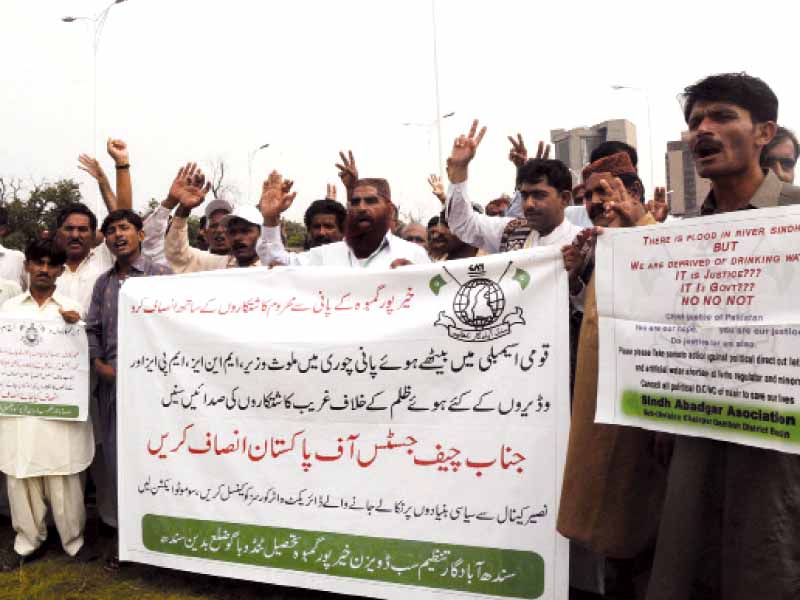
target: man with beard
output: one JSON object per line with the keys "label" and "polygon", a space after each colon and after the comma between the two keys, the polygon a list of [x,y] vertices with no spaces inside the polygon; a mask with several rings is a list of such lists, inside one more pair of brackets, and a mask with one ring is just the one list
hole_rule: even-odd
{"label": "man with beard", "polygon": [[348,193],[348,206],[344,240],[314,248],[302,253],[287,253],[281,239],[279,222],[281,214],[290,207],[296,194],[289,193],[280,174],[273,171],[263,185],[260,205],[264,226],[258,252],[263,264],[270,265],[329,266],[347,266],[357,268],[382,268],[431,262],[424,250],[419,246],[396,237],[389,229],[393,213],[390,188],[387,180],[378,178],[356,179],[346,186]]}
{"label": "man with beard", "polygon": [[[143,224],[140,216],[128,208],[110,212],[103,222],[101,230],[105,238],[105,244],[115,259],[114,265],[97,279],[93,290],[87,318],[86,332],[88,338],[90,359],[98,377],[98,405],[97,416],[108,480],[111,490],[115,515],[117,510],[117,438],[116,393],[117,351],[118,344],[117,315],[119,291],[123,282],[129,278],[171,274],[171,269],[155,263],[141,253],[141,244],[144,239]],[[117,567],[118,561],[115,555],[109,559],[110,566]]]}
{"label": "man with beard", "polygon": [[[647,571],[647,557],[654,544],[666,475],[653,452],[655,434],[642,429],[594,424],[598,377],[599,340],[591,247],[587,248],[592,231],[587,229],[562,250],[570,282],[570,295],[583,295],[583,317],[578,344],[570,433],[557,526],[562,535],[605,558],[614,567],[605,581],[606,598],[623,599],[634,598],[634,580],[640,565]],[[590,217],[596,226],[613,228],[656,224],[642,203],[642,186],[628,155],[621,152],[592,163],[583,170]]]}
{"label": "man with beard", "polygon": [[206,208],[208,252],[190,247],[188,237],[188,218],[192,209],[202,204],[211,186],[195,163],[189,163],[179,171],[169,191],[167,199],[162,202],[162,208],[168,213],[172,207],[177,206],[176,212],[165,238],[165,256],[174,273],[186,273],[238,267],[259,266],[259,261],[255,249],[260,232],[260,214],[254,207],[239,206],[233,209],[227,201],[220,199],[212,200]]}
{"label": "man with beard", "polygon": [[779,126],[775,136],[764,148],[761,155],[761,166],[773,170],[780,180],[785,183],[793,183],[795,167],[800,153],[800,144],[793,132],[783,127]]}
{"label": "man with beard", "polygon": [[476,135],[478,123],[475,119],[468,135],[457,138],[448,161],[448,175],[451,181],[446,208],[446,217],[450,230],[462,241],[491,253],[549,245],[561,246],[572,242],[581,229],[564,219],[564,210],[571,200],[572,178],[568,168],[561,161],[545,159],[534,159],[526,161],[518,168],[516,182],[517,191],[521,198],[525,219],[515,219],[511,217],[490,217],[475,213],[472,209],[466,187],[469,165],[485,132],[485,127]]}
{"label": "man with beard", "polygon": [[[698,599],[725,600],[780,599],[796,598],[800,589],[800,538],[797,525],[800,520],[800,456],[698,437],[676,436],[648,600]],[[710,76],[684,89],[684,116],[689,129],[688,141],[699,175],[711,180],[711,190],[701,208],[701,216],[795,204],[800,203],[800,188],[782,182],[774,172],[759,165],[763,149],[774,137],[777,129],[778,98],[764,81],[741,72]]]}
{"label": "man with beard", "polygon": [[326,198],[311,203],[304,215],[304,223],[307,230],[306,250],[342,240],[344,227],[347,215],[346,209],[334,199]]}

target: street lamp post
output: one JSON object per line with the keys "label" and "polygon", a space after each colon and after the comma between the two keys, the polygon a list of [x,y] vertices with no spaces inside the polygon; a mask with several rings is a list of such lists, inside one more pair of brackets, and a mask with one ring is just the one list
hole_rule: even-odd
{"label": "street lamp post", "polygon": [[[95,158],[97,155],[97,60],[98,52],[102,31],[109,12],[117,4],[124,2],[126,0],[115,0],[103,10],[93,17],[79,16],[66,16],[61,19],[63,22],[70,23],[78,21],[89,21],[94,24],[93,43],[93,73],[92,82],[93,88],[92,97],[93,111],[92,145]],[[98,195],[97,204],[98,212],[100,208],[100,198]]]}
{"label": "street lamp post", "polygon": [[453,111],[442,115],[438,115],[434,121],[426,122],[406,122],[402,123],[403,126],[412,127],[422,127],[428,129],[430,143],[430,133],[432,128],[436,125],[438,141],[439,171],[440,179],[444,180],[442,148],[441,120],[454,116],[456,113]]}
{"label": "street lamp post", "polygon": [[652,135],[651,109],[648,90],[645,88],[621,85],[610,85],[612,89],[617,91],[624,90],[638,91],[644,94],[647,112],[648,134],[649,151],[650,159],[650,186],[655,187],[654,174],[653,150]]}
{"label": "street lamp post", "polygon": [[432,25],[433,33],[433,57],[434,75],[436,108],[436,120],[438,148],[438,167],[440,179],[444,181],[443,165],[444,163],[443,154],[442,137],[441,122],[444,117],[441,115],[439,82],[438,61],[438,47],[436,17],[436,7],[435,0],[431,0]]}
{"label": "street lamp post", "polygon": [[254,159],[255,155],[261,150],[265,149],[271,145],[269,143],[265,143],[252,150],[248,155],[248,170],[247,197],[248,205],[251,205],[252,170],[252,166]]}

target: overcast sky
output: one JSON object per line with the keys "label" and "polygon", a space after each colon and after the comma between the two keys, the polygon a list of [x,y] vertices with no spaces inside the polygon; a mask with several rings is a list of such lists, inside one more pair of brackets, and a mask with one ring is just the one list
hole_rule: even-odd
{"label": "overcast sky", "polygon": [[[103,149],[106,136],[124,138],[130,146],[136,208],[144,207],[150,198],[163,198],[178,167],[186,161],[226,160],[241,203],[247,201],[249,152],[263,143],[271,144],[253,159],[252,202],[256,201],[259,183],[273,167],[296,181],[297,200],[287,216],[298,220],[309,201],[324,196],[326,182],[336,182],[343,197],[334,166],[339,148],[352,148],[362,176],[388,177],[400,210],[427,218],[438,210],[425,178],[437,169],[436,130],[425,125],[435,118],[431,0],[324,0],[281,2],[178,0],[128,0],[110,10],[98,52],[97,151],[112,179],[113,165]],[[443,122],[444,153],[475,116],[490,128],[469,175],[474,199],[483,202],[513,189],[514,169],[507,160],[507,134],[521,132],[531,148],[552,129],[583,126],[614,118],[627,118],[636,123],[642,175],[647,188],[663,184],[666,140],[677,139],[684,125],[676,97],[684,86],[712,72],[744,70],[767,80],[781,100],[780,121],[800,129],[800,87],[792,67],[796,61],[796,20],[780,10],[772,17],[769,3],[705,1],[627,2],[436,0],[442,113],[457,113]],[[0,176],[40,179],[76,178],[90,203],[97,199],[93,182],[76,168],[78,153],[95,151],[92,135],[92,23],[61,23],[63,15],[97,15],[111,0],[0,0],[0,50],[2,57]],[[650,182],[646,98],[643,92],[610,90],[611,83],[647,89],[652,112],[655,182]]]}

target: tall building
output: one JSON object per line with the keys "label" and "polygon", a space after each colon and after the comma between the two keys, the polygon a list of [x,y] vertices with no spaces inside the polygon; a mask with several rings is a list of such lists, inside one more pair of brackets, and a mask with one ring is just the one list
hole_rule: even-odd
{"label": "tall building", "polygon": [[682,132],[680,141],[671,141],[667,143],[666,166],[668,198],[671,214],[679,216],[693,216],[698,215],[703,202],[710,189],[710,180],[700,177],[697,173],[694,160],[688,146],[688,132]]}
{"label": "tall building", "polygon": [[569,130],[559,129],[551,130],[551,141],[555,147],[555,157],[566,164],[575,175],[580,173],[589,162],[592,151],[600,144],[606,141],[622,141],[636,148],[636,130],[633,123],[624,119],[616,119],[603,122],[594,126],[577,128]]}

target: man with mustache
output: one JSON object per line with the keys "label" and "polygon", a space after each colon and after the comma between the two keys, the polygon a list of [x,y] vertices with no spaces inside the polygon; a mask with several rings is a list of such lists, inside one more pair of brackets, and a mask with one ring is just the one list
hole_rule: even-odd
{"label": "man with mustache", "polygon": [[258,266],[259,260],[256,251],[256,244],[259,238],[261,216],[254,207],[240,206],[234,208],[225,200],[215,199],[206,207],[208,252],[190,247],[188,237],[188,218],[192,209],[202,204],[211,187],[201,169],[197,168],[196,163],[189,163],[179,171],[161,208],[168,213],[174,205],[177,209],[165,238],[165,256],[174,273],[187,273],[228,268]]}
{"label": "man with mustache", "polygon": [[[800,587],[800,456],[697,437],[676,436],[648,600],[686,599],[737,600],[797,598]],[[763,80],[741,73],[714,74],[684,89],[684,116],[689,129],[689,143],[699,176],[711,179],[711,190],[701,208],[701,216],[787,205],[800,204],[800,188],[781,181],[775,173],[759,164],[764,148],[777,134],[778,98]]]}
{"label": "man with mustache", "polygon": [[[606,559],[614,568],[607,571],[605,590],[607,598],[634,598],[634,581],[638,565],[648,566],[647,557],[655,542],[666,474],[653,450],[656,435],[643,429],[595,424],[599,353],[598,318],[594,287],[592,229],[586,229],[569,245],[561,249],[569,276],[570,295],[582,298],[583,314],[577,346],[571,425],[557,527],[564,536]],[[622,151],[592,163],[583,170],[586,199],[594,226],[602,227],[626,227],[656,224],[642,202],[643,189],[629,156]]]}
{"label": "man with mustache", "polygon": [[793,132],[783,127],[779,126],[775,136],[764,148],[761,155],[761,165],[774,171],[780,180],[785,183],[793,183],[795,167],[800,153],[800,144]]}
{"label": "man with mustache", "polygon": [[[64,552],[82,562],[93,560],[98,554],[84,542],[85,510],[81,473],[91,464],[95,449],[91,418],[85,422],[43,419],[38,417],[0,417],[0,469],[6,475],[13,527],[15,531],[14,554],[16,565],[34,560],[42,555],[47,534],[46,516],[49,503]],[[30,280],[29,291],[6,301],[2,307],[2,314],[30,318],[59,319],[73,324],[79,320],[81,307],[78,302],[59,293],[56,289],[56,281],[64,269],[66,254],[51,240],[35,240],[25,250],[25,268]]]}
{"label": "man with mustache", "polygon": [[334,199],[326,198],[311,203],[304,215],[304,221],[307,231],[306,250],[342,240],[347,213],[346,209]]}
{"label": "man with mustache", "polygon": [[432,261],[436,262],[466,258],[471,258],[477,255],[478,249],[463,242],[451,232],[442,214],[432,218],[428,224],[429,250],[429,255]]}
{"label": "man with mustache", "polygon": [[[106,245],[100,242],[97,230],[98,221],[94,212],[83,203],[74,203],[63,207],[56,217],[54,240],[57,246],[64,250],[67,256],[65,267],[56,282],[57,293],[78,301],[81,306],[81,317],[85,319],[89,310],[93,288],[98,278],[112,267],[115,258]],[[85,154],[79,156],[79,168],[87,173],[97,181],[106,209],[110,212],[119,209],[130,209],[132,205],[132,191],[129,150],[124,140],[110,138],[107,142],[107,152],[114,162],[116,174],[116,195],[112,189],[102,168],[97,160]],[[107,481],[103,453],[99,447],[89,471],[95,487],[97,506],[102,522],[111,527],[117,527],[116,510],[113,503],[111,483]],[[90,414],[97,415],[97,400],[95,390],[95,374],[92,369],[90,385]],[[95,441],[99,446],[103,440],[95,418]]]}
{"label": "man with mustache", "polygon": [[400,234],[400,237],[407,241],[414,243],[418,245],[427,251],[428,235],[428,231],[425,226],[420,223],[413,222],[404,226]]}
{"label": "man with mustache", "polygon": [[344,240],[314,248],[302,253],[288,253],[285,249],[281,238],[279,225],[280,215],[291,206],[295,194],[289,193],[280,174],[273,171],[263,185],[260,205],[264,226],[258,252],[263,264],[273,265],[328,266],[347,266],[355,268],[392,268],[407,264],[420,264],[430,262],[425,250],[419,246],[396,237],[390,230],[394,207],[388,182],[379,178],[360,178],[345,184],[348,191],[348,206]]}
{"label": "man with mustache", "polygon": [[564,219],[564,210],[571,200],[572,178],[567,166],[557,160],[534,159],[523,162],[518,169],[516,183],[517,191],[522,200],[522,208],[526,219],[515,219],[511,217],[491,217],[475,213],[469,200],[466,186],[468,168],[486,131],[485,127],[476,135],[478,123],[475,119],[467,136],[460,136],[455,141],[448,162],[448,175],[451,182],[446,205],[446,217],[449,228],[463,242],[491,253],[548,245],[562,246],[572,242],[581,229]]}
{"label": "man with mustache", "polygon": [[[101,229],[105,239],[105,244],[115,259],[114,265],[97,279],[93,289],[86,328],[89,345],[90,359],[98,377],[98,404],[97,417],[108,479],[111,489],[115,518],[117,507],[117,443],[116,388],[118,336],[117,321],[119,291],[124,281],[131,277],[141,277],[172,274],[170,269],[153,261],[141,253],[141,244],[144,239],[142,218],[130,209],[119,209],[110,213],[104,220]],[[115,555],[108,560],[111,567],[119,566]]]}

